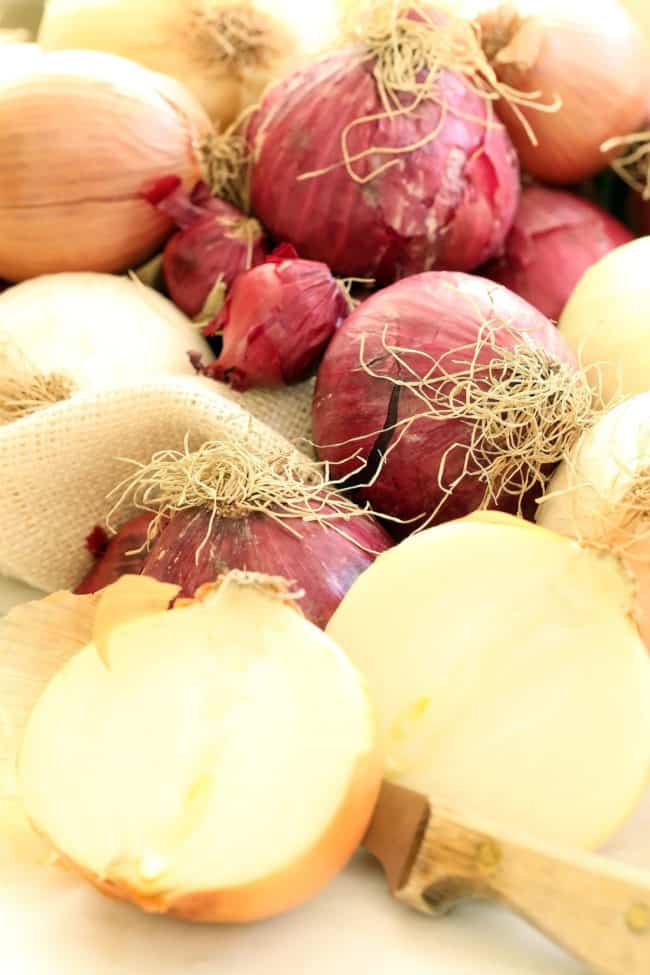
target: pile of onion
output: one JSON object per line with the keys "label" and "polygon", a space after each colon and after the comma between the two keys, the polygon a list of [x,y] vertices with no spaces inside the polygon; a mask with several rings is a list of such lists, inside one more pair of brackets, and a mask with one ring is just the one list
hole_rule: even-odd
{"label": "pile of onion", "polygon": [[567,458],[558,468],[538,509],[536,519],[539,524],[601,550],[616,552],[636,579],[638,593],[636,619],[646,642],[650,648],[650,535],[648,531],[648,513],[650,509],[650,391],[630,398],[602,415],[583,435]]}
{"label": "pile of onion", "polygon": [[178,586],[186,597],[230,568],[283,576],[304,593],[299,606],[308,618],[323,628],[355,578],[392,544],[391,539],[375,520],[327,486],[317,468],[294,457],[275,458],[273,464],[241,443],[225,441],[206,442],[196,453],[168,451],[155,455],[148,466],[137,465],[136,473],[117,489],[118,511],[126,496],[135,507],[146,510],[122,526],[88,575],[77,588],[78,593],[94,592],[126,573],[140,573]]}
{"label": "pile of onion", "polygon": [[483,79],[488,68],[471,23],[421,3],[381,2],[361,21],[355,46],[329,54],[278,83],[267,93],[247,129],[253,152],[250,190],[253,211],[276,239],[292,242],[302,257],[326,262],[336,275],[373,277],[380,283],[434,268],[473,270],[498,252],[513,219],[518,197],[518,163],[508,134],[493,114],[493,93]]}
{"label": "pile of onion", "polygon": [[220,310],[224,297],[237,275],[264,261],[266,250],[263,232],[258,222],[224,200],[213,196],[205,183],[199,182],[189,193],[181,186],[178,178],[173,176],[161,181],[146,194],[148,200],[160,211],[173,219],[178,229],[165,246],[163,257],[163,268],[165,284],[170,295],[178,307],[191,318],[201,320],[209,319]]}
{"label": "pile of onion", "polygon": [[650,300],[650,277],[648,273],[650,258],[650,237],[643,237],[617,248],[603,257],[585,272],[571,296],[560,318],[559,331],[577,353],[606,402],[613,402],[620,394],[631,395],[650,390],[650,345],[648,339],[648,304]]}
{"label": "pile of onion", "polygon": [[503,287],[476,276],[449,272],[431,272],[403,280],[369,298],[354,311],[331,341],[319,370],[313,406],[313,435],[320,458],[327,461],[335,479],[346,478],[376,512],[402,520],[401,530],[456,518],[484,506],[529,514],[548,475],[593,417],[592,392],[569,347],[549,320],[523,300]]}
{"label": "pile of onion", "polygon": [[42,47],[49,50],[78,48],[99,50],[124,56],[148,68],[171,76],[184,83],[202,104],[217,127],[226,126],[247,106],[255,102],[269,82],[301,58],[329,40],[336,29],[337,14],[335,0],[310,0],[308,10],[300,0],[137,0],[64,0],[48,0],[38,39]]}
{"label": "pile of onion", "polygon": [[238,276],[234,282],[221,311],[202,331],[206,337],[217,335],[221,338],[222,348],[217,360],[199,370],[205,375],[228,382],[235,390],[244,391],[252,386],[292,384],[306,378],[349,311],[349,299],[342,284],[335,279],[326,265],[320,262],[301,260],[289,245],[281,245],[260,265]]}
{"label": "pile of onion", "polygon": [[[503,98],[497,107],[514,142],[524,170],[545,181],[558,184],[575,183],[588,178],[604,167],[607,158],[601,151],[602,144],[613,136],[638,129],[645,118],[650,73],[646,41],[639,27],[617,0],[594,0],[588,3],[568,3],[564,0],[545,0],[534,7],[522,0],[512,3],[494,1],[479,17],[484,49],[501,83],[529,93],[541,93],[543,103],[550,105],[556,100],[560,105],[558,111],[540,112],[521,102],[514,108]],[[529,123],[536,137],[532,142],[521,123],[522,115]]]}
{"label": "pile of onion", "polygon": [[502,255],[482,269],[481,273],[507,287],[531,303],[550,319],[558,319],[571,293],[586,269],[611,250],[633,239],[633,235],[623,224],[597,205],[573,193],[547,187],[532,185],[523,188],[513,225],[505,241]]}
{"label": "pile of onion", "polygon": [[171,220],[148,205],[141,192],[164,176],[175,174],[188,189],[202,176],[202,145],[212,132],[208,118],[193,97],[177,82],[113,55],[81,51],[46,53],[36,51],[25,58],[12,58],[0,65],[0,277],[15,281],[46,273],[70,270],[121,272],[146,261],[160,246],[173,228]]}

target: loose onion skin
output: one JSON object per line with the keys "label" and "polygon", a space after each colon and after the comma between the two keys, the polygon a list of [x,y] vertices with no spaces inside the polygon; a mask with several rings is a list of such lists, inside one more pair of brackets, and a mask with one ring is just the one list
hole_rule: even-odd
{"label": "loose onion skin", "polygon": [[505,241],[503,255],[483,268],[481,273],[508,288],[532,304],[550,319],[557,321],[568,298],[585,270],[610,250],[633,239],[633,234],[622,224],[599,206],[573,193],[542,186],[528,186],[523,189],[513,225]]}
{"label": "loose onion skin", "polygon": [[284,526],[267,514],[254,513],[245,517],[217,519],[210,529],[210,510],[199,510],[178,512],[155,540],[142,567],[142,573],[164,582],[171,582],[181,587],[181,595],[189,596],[202,586],[232,568],[283,576],[305,593],[298,605],[308,619],[323,629],[356,578],[373,562],[377,554],[391,547],[392,541],[384,530],[370,518],[356,517],[346,522],[334,522],[327,526],[315,521],[292,519]]}
{"label": "loose onion skin", "polygon": [[172,172],[188,187],[202,177],[198,147],[212,127],[198,104],[179,84],[113,55],[76,51],[39,54],[0,72],[0,276],[13,281],[51,272],[82,270],[121,272],[144,262],[158,249],[172,228],[169,219],[152,208],[139,196],[143,188]]}
{"label": "loose onion skin", "polygon": [[[403,530],[421,525],[425,517],[436,511],[432,523],[458,518],[481,506],[486,487],[475,464],[467,456],[475,422],[458,415],[442,419],[431,414],[422,378],[428,376],[431,384],[442,379],[439,359],[454,382],[458,399],[463,399],[456,382],[475,359],[479,369],[527,343],[549,358],[552,371],[564,363],[568,382],[577,368],[575,357],[552,324],[532,306],[504,288],[476,276],[446,272],[430,272],[401,281],[369,298],[349,317],[330,344],[319,369],[313,407],[313,433],[319,456],[330,464],[334,478],[356,476],[360,495],[376,512],[406,520]],[[517,510],[517,497],[504,493],[496,504],[503,511]],[[480,341],[487,322],[497,322],[491,342]],[[534,394],[538,382],[534,373],[523,380]],[[394,380],[413,383],[412,389],[398,385]],[[452,381],[445,381],[442,386],[451,395]],[[537,404],[541,416],[547,407],[543,401]],[[454,484],[453,490],[447,498],[445,489]],[[396,357],[388,348],[398,349]],[[367,467],[357,474],[362,463]]]}
{"label": "loose onion skin", "polygon": [[510,106],[501,99],[498,108],[517,150],[523,169],[542,180],[556,184],[575,183],[593,176],[606,165],[607,158],[601,151],[601,144],[614,136],[638,130],[645,116],[650,75],[648,71],[648,50],[642,33],[617,0],[598,0],[597,4],[568,4],[555,0],[546,0],[539,14],[520,14],[510,5],[502,4],[477,18],[483,30],[484,47],[500,80],[522,91],[540,92],[548,105],[559,95],[562,103],[558,111],[548,113],[518,106],[534,131],[538,144],[534,145]]}
{"label": "loose onion skin", "polygon": [[[349,133],[351,154],[376,146],[411,146],[441,126],[436,138],[416,149],[389,157],[398,162],[363,185],[352,178],[342,163],[341,137],[345,126],[364,116],[383,112],[371,64],[360,64],[357,50],[333,53],[285,79],[269,91],[249,126],[249,137],[256,149],[251,178],[252,209],[276,239],[291,241],[303,258],[324,261],[336,274],[371,277],[382,283],[433,268],[472,270],[497,253],[513,219],[518,197],[518,164],[507,133],[499,123],[486,127],[487,105],[460,76],[442,70],[438,84],[440,97],[446,99],[448,110],[442,118],[439,104],[426,99],[415,112],[359,125]],[[355,161],[353,170],[362,177],[369,176],[386,157]],[[301,181],[301,175],[333,165],[334,169]]]}
{"label": "loose onion skin", "polygon": [[205,183],[198,183],[189,194],[180,185],[180,180],[175,179],[172,185],[168,181],[165,189],[149,196],[149,200],[161,211],[173,219],[178,228],[165,246],[163,257],[164,278],[169,293],[176,305],[189,317],[194,318],[200,315],[217,281],[221,281],[225,293],[239,274],[264,261],[267,251],[262,230],[258,223],[224,200],[213,197]]}
{"label": "loose onion skin", "polygon": [[243,391],[257,385],[274,386],[295,383],[309,376],[330,340],[349,312],[348,301],[341,286],[324,263],[299,259],[291,246],[281,245],[265,262],[237,277],[220,312],[202,331],[206,338],[218,334],[222,336],[222,349],[218,358],[202,370],[203,374],[229,383],[234,390]]}
{"label": "loose onion skin", "polygon": [[[138,515],[126,522],[108,543],[104,551],[97,552],[95,564],[74,591],[77,594],[87,594],[96,592],[111,584],[125,574],[140,574],[149,553],[146,548],[147,531],[153,516],[150,512]],[[90,550],[89,542],[95,535],[96,529],[87,538],[87,546]]]}

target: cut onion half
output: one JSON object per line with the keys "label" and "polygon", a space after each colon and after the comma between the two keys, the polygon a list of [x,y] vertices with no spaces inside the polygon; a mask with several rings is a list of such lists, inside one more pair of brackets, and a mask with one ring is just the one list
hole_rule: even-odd
{"label": "cut onion half", "polygon": [[640,801],[650,771],[650,661],[633,618],[634,584],[615,557],[580,547],[576,542],[503,514],[487,512],[427,530],[381,555],[353,585],[326,629],[365,675],[378,718],[390,780],[429,794],[452,808],[565,845],[592,848],[608,840]]}
{"label": "cut onion half", "polygon": [[146,910],[198,921],[247,922],[289,909],[318,890],[340,870],[361,840],[375,803],[382,772],[368,699],[361,680],[341,650],[297,611],[282,582],[268,577],[233,573],[170,610],[163,608],[176,588],[147,579],[126,576],[103,592],[96,619],[100,633],[56,675],[34,709],[27,728],[19,763],[19,779],[28,816],[70,863],[105,893],[134,902]]}

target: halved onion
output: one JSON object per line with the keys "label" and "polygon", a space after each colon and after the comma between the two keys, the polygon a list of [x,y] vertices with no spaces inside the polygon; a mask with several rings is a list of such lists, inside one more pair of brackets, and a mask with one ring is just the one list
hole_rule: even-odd
{"label": "halved onion", "polygon": [[568,846],[596,847],[612,835],[640,800],[650,771],[650,661],[634,620],[634,585],[615,557],[583,548],[571,540],[501,513],[483,513],[425,531],[382,555],[351,587],[326,629],[366,676],[379,724],[390,780],[435,795],[443,804]]}
{"label": "halved onion", "polygon": [[218,585],[168,611],[165,607],[177,587],[129,576],[103,591],[95,621],[93,641],[64,666],[39,700],[28,724],[19,764],[19,779],[28,816],[72,864],[103,892],[132,901],[146,910],[201,921],[246,921],[275,914],[306,899],[336,874],[361,840],[374,806],[382,773],[368,700],[360,677],[334,642],[301,616],[277,580],[232,572]]}

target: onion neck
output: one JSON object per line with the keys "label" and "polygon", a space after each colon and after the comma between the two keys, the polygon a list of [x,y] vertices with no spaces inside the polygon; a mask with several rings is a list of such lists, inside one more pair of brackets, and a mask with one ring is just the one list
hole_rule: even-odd
{"label": "onion neck", "polygon": [[504,58],[504,53],[513,43],[522,25],[522,18],[511,5],[505,4],[478,17],[477,22],[481,29],[481,45],[484,53],[490,64],[503,60],[508,61],[512,60],[509,56]]}

